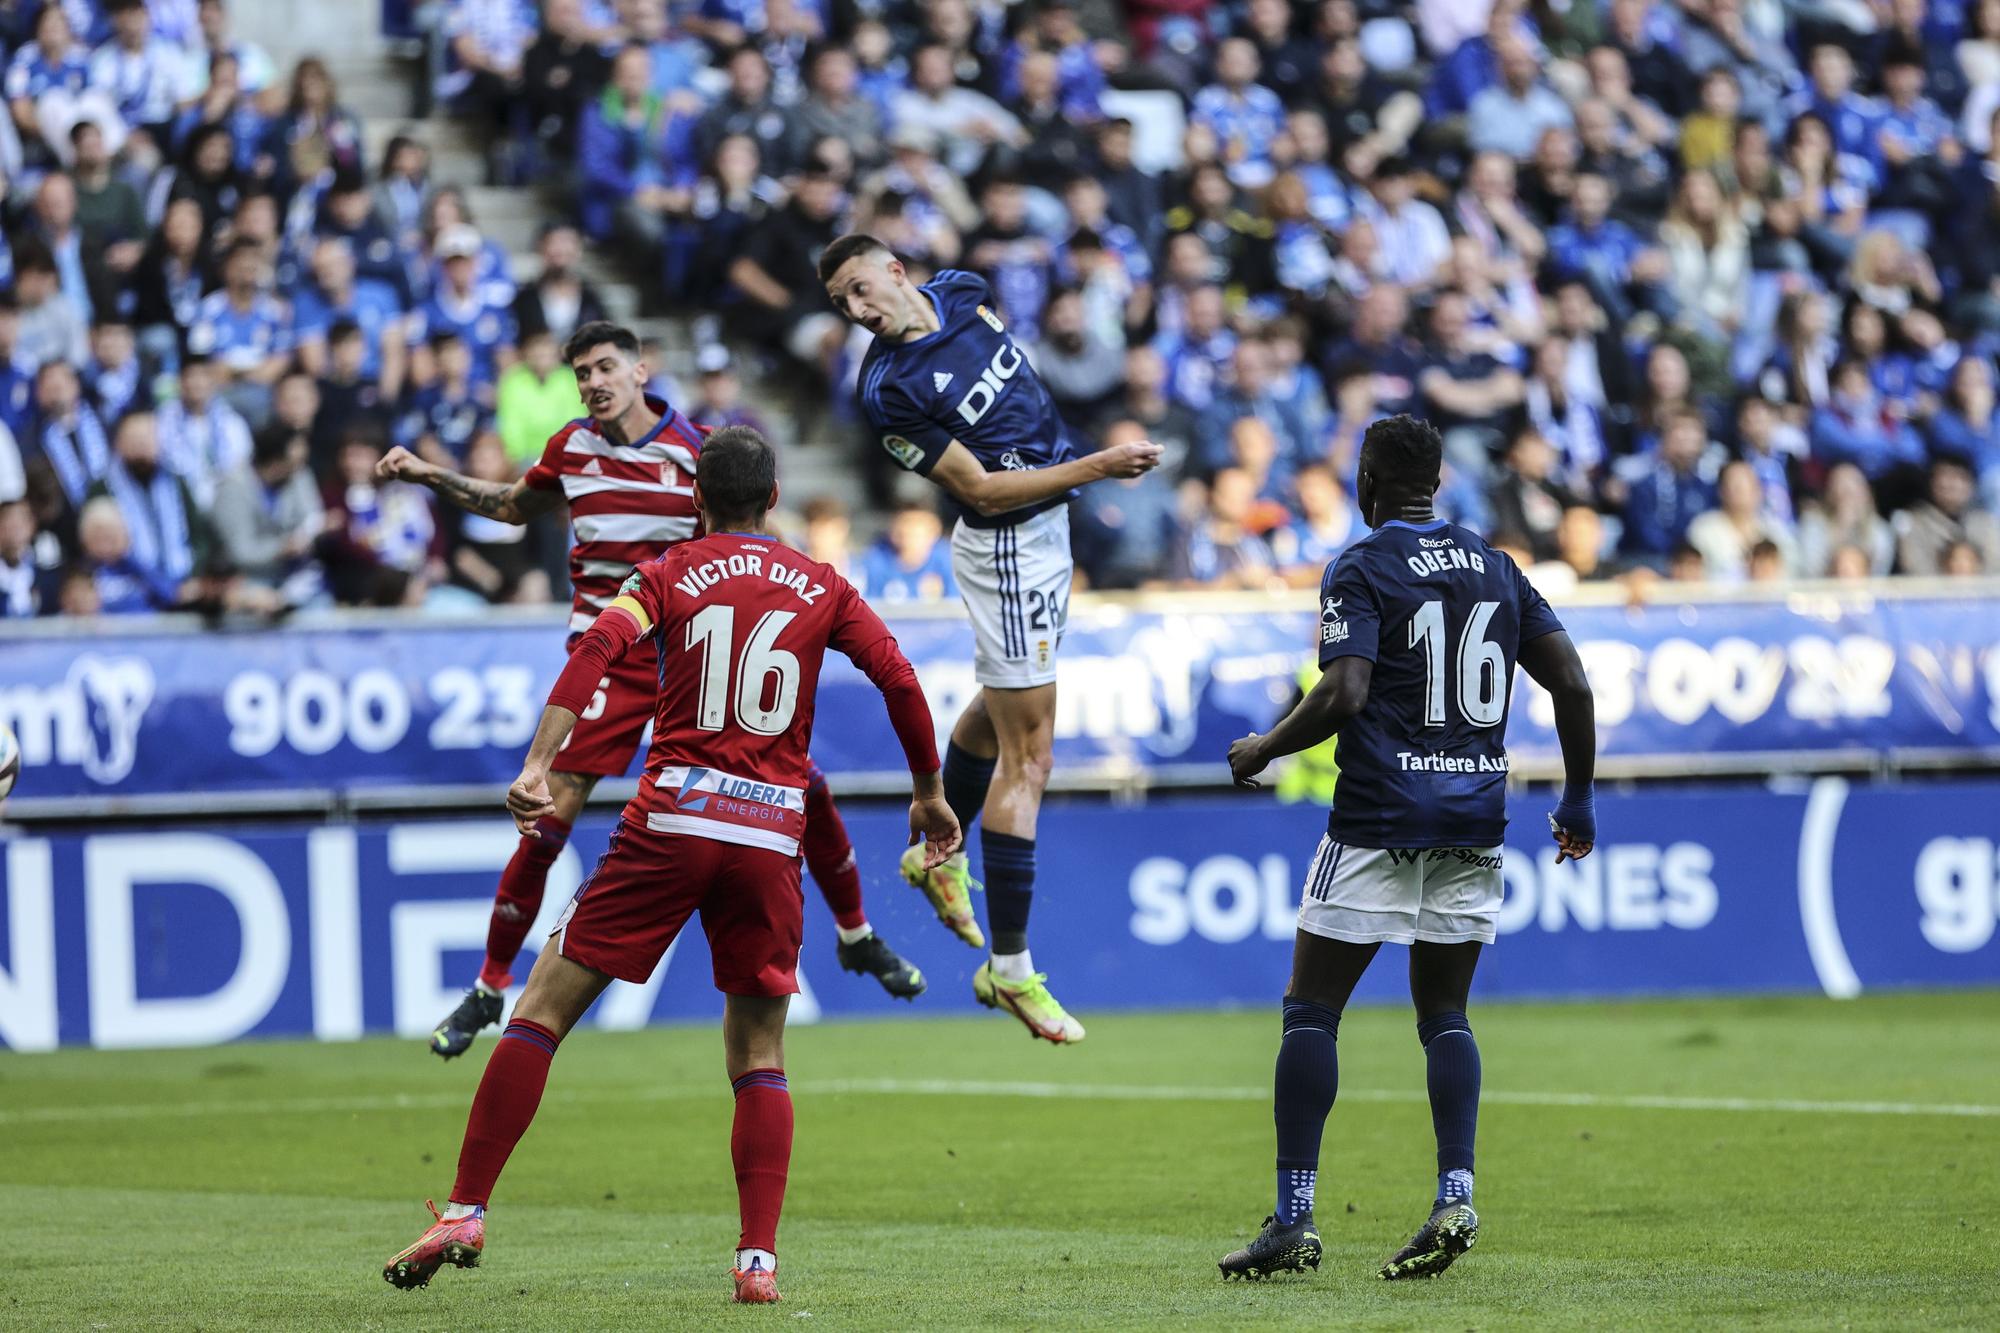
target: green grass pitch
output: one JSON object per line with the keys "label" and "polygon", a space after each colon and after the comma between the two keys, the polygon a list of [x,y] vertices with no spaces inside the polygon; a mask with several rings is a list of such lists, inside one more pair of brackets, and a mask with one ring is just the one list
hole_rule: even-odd
{"label": "green grass pitch", "polygon": [[1420,1051],[1406,1010],[1353,1009],[1340,1033],[1342,1094],[1326,1133],[1319,1215],[1327,1260],[1316,1276],[1225,1286],[1214,1261],[1251,1234],[1270,1207],[1272,1135],[1267,1090],[1279,1019],[1270,1011],[1090,1018],[1090,1041],[1071,1051],[1041,1046],[998,1017],[798,1028],[788,1052],[799,1120],[775,1309],[729,1308],[726,1268],[736,1228],[727,1139],[731,1106],[715,1032],[691,1027],[575,1036],[557,1057],[548,1100],[498,1188],[483,1268],[444,1271],[427,1291],[400,1293],[382,1282],[380,1264],[429,1223],[421,1201],[447,1194],[465,1109],[491,1041],[448,1068],[415,1043],[253,1044],[216,1050],[0,1057],[0,1328],[578,1329],[595,1327],[1030,1328],[1293,1325],[1419,1328],[1994,1328],[2000,1315],[2000,991],[1969,994],[1475,1007],[1488,1093],[1479,1128],[1480,1245],[1439,1281],[1386,1285],[1373,1272],[1427,1211],[1434,1170]]}

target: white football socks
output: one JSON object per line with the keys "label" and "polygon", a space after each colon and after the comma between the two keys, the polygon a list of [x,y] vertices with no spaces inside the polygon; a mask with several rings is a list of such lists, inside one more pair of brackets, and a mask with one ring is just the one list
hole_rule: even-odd
{"label": "white football socks", "polygon": [[452,1201],[443,1212],[442,1216],[444,1221],[453,1221],[478,1214],[483,1211],[483,1206]]}
{"label": "white football socks", "polygon": [[760,1263],[764,1271],[775,1273],[775,1254],[767,1250],[748,1248],[737,1250],[735,1254],[735,1267],[738,1272],[749,1272],[753,1265]]}
{"label": "white football socks", "polygon": [[991,954],[991,966],[994,975],[1010,981],[1025,981],[1034,975],[1031,952],[1025,950],[1016,954]]}
{"label": "white football socks", "polygon": [[839,942],[843,944],[851,944],[866,938],[874,933],[871,925],[865,923],[860,926],[852,929],[836,926]]}

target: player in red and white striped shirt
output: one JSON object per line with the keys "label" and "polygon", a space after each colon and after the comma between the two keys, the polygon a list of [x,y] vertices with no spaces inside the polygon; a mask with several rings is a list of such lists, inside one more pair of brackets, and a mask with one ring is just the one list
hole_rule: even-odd
{"label": "player in red and white striped shirt", "polygon": [[[631,570],[698,532],[691,487],[705,432],[665,402],[643,392],[649,376],[633,332],[604,321],[579,327],[564,349],[589,416],[569,423],[551,437],[540,460],[514,483],[479,481],[435,465],[398,446],[382,458],[377,474],[421,484],[470,512],[522,525],[567,503],[573,528],[571,648],[613,598]],[[599,778],[625,775],[651,718],[657,689],[656,656],[648,644],[624,656],[600,679],[550,777],[555,810],[541,821],[538,837],[524,837],[500,879],[488,935],[486,959],[474,988],[432,1034],[432,1049],[447,1060],[465,1052],[480,1029],[498,1021],[514,961],[542,903],[548,870],[561,853],[574,822]],[[912,999],[926,986],[920,972],[897,955],[867,924],[853,850],[822,773],[814,766],[805,785],[804,859],[837,921],[841,966],[875,976],[893,997]]]}

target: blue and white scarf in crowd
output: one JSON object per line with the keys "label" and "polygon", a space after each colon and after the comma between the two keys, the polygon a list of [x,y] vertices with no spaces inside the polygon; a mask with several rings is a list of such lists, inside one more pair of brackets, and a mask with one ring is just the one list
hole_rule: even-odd
{"label": "blue and white scarf in crowd", "polygon": [[175,582],[188,576],[194,568],[186,506],[178,476],[164,466],[157,467],[148,482],[139,482],[120,461],[115,461],[106,474],[106,485],[123,513],[130,533],[132,558],[140,564],[159,571]]}

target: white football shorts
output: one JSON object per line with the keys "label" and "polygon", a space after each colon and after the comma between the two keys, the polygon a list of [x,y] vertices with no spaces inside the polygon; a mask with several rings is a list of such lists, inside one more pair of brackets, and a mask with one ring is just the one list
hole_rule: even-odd
{"label": "white football shorts", "polygon": [[1067,507],[1057,506],[1021,523],[1003,528],[975,528],[960,519],[951,538],[952,567],[975,635],[975,679],[983,686],[1018,689],[1048,684],[1056,679],[1056,657],[1065,626],[1073,569]]}
{"label": "white football shorts", "polygon": [[1324,835],[1306,874],[1297,928],[1316,935],[1352,943],[1435,943],[1492,942],[1503,894],[1502,847],[1391,849],[1364,848],[1340,843]]}

